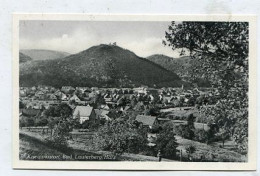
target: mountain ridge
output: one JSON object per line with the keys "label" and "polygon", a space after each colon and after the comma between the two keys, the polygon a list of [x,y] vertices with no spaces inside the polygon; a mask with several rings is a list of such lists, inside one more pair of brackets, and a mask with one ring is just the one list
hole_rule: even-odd
{"label": "mountain ridge", "polygon": [[19,63],[24,63],[30,61],[34,60],[30,57],[20,52],[19,53]]}
{"label": "mountain ridge", "polygon": [[161,54],[153,54],[155,55],[148,56],[146,59],[159,65],[166,69],[175,73],[184,80],[192,83],[196,83],[199,87],[209,87],[211,86],[210,81],[203,79],[200,77],[193,77],[193,70],[195,67],[199,67],[202,64],[200,60],[198,59],[190,59],[192,58],[188,56],[184,56],[179,58],[175,58],[171,57]]}
{"label": "mountain ridge", "polygon": [[62,58],[67,56],[71,54],[66,52],[53,50],[41,49],[21,49],[19,52],[24,54],[30,57],[34,60],[48,60]]}
{"label": "mountain ridge", "polygon": [[152,86],[150,87],[156,86],[160,87],[165,86],[179,87],[186,82],[184,82],[174,73],[165,69],[159,65],[152,62],[144,58],[138,56],[133,52],[118,46],[101,44],[99,45],[93,46],[76,54],[73,54],[66,57],[52,60],[36,61],[20,66],[20,79],[21,85],[45,84],[47,83],[53,86],[59,87],[65,85],[79,86],[116,87],[131,87],[143,85]]}

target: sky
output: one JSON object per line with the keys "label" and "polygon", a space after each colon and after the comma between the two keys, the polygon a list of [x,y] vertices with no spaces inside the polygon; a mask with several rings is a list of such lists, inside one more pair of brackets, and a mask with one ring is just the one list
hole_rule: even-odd
{"label": "sky", "polygon": [[139,56],[146,57],[155,54],[163,54],[175,58],[179,57],[179,52],[173,50],[169,47],[163,45],[162,43],[167,29],[171,22],[163,22],[133,21],[129,22],[109,21],[20,21],[19,36],[20,36],[19,43],[20,49],[47,49],[67,52],[71,54],[74,54],[87,49],[93,46],[101,44],[107,44],[115,42],[119,46],[134,52]]}

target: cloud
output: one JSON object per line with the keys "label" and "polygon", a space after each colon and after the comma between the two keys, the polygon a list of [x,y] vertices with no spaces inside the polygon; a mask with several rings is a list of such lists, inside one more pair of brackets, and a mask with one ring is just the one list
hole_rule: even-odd
{"label": "cloud", "polygon": [[174,57],[179,57],[179,52],[173,51],[170,47],[164,46],[162,44],[163,37],[158,37],[148,36],[144,37],[141,35],[139,36],[137,32],[136,35],[130,35],[126,32],[115,31],[111,35],[111,31],[108,35],[106,32],[100,32],[94,28],[87,27],[85,28],[80,28],[76,29],[69,34],[65,33],[59,36],[50,38],[39,39],[35,39],[21,38],[20,41],[20,49],[48,49],[52,50],[63,51],[73,54],[89,48],[89,47],[103,43],[106,44],[113,42],[117,42],[118,46],[120,46],[131,51],[135,52],[138,56],[145,57],[149,56],[153,54],[162,54]]}

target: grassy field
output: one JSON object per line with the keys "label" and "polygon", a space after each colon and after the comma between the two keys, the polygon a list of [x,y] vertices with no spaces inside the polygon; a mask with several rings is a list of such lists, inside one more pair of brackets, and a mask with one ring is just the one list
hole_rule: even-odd
{"label": "grassy field", "polygon": [[69,146],[68,148],[60,149],[51,147],[42,139],[44,138],[37,135],[39,134],[34,134],[31,132],[24,132],[19,134],[20,146],[20,159],[23,160],[67,160],[71,161],[76,160],[82,161],[83,160],[91,161],[106,160],[110,161],[118,159],[111,157],[113,156],[104,156],[101,154],[94,153],[83,150],[72,148]]}
{"label": "grassy field", "polygon": [[[61,160],[61,158],[65,157],[67,158],[65,154],[59,151],[46,146],[39,141],[32,138],[31,137],[24,134],[20,134],[19,137],[20,138],[19,141],[20,146],[19,147],[19,157],[21,160]],[[49,159],[48,158],[49,156]]]}
{"label": "grassy field", "polygon": [[[67,160],[74,161],[72,160],[89,161],[101,161],[99,160],[106,161],[158,161],[157,157],[128,153],[124,153],[120,156],[116,156],[112,153],[107,151],[98,151],[94,149],[91,138],[87,135],[79,135],[72,140],[68,140],[68,148],[65,150],[55,149],[51,147],[46,143],[44,139],[48,135],[43,135],[40,133],[22,130],[20,132],[20,159],[23,160]],[[162,157],[162,161],[167,161],[176,162],[176,161],[163,158]]]}
{"label": "grassy field", "polygon": [[[64,150],[52,148],[44,140],[47,136],[46,134],[44,135],[38,132],[34,132],[22,130],[20,132],[20,160],[67,160],[74,161],[72,160],[89,161],[99,161],[97,160],[112,161],[158,161],[158,157],[126,153],[119,156],[107,151],[97,151],[93,146],[92,137],[89,135],[82,135],[78,134],[73,136],[73,140],[68,140],[68,148]],[[210,145],[186,139],[176,136],[177,142],[179,144],[178,149],[182,150],[183,158],[187,158],[188,154],[185,152],[185,148],[190,145],[196,146],[196,151],[192,156],[194,161],[201,161],[201,157],[205,158],[204,162],[205,161],[218,162],[218,161],[229,162],[246,162],[246,156],[240,154],[234,151],[232,151],[232,147],[234,147],[234,143],[228,140],[224,148],[219,147],[219,143],[214,143]],[[163,158],[162,161],[169,161],[174,162],[174,160],[169,160]]]}
{"label": "grassy field", "polygon": [[209,145],[206,144],[182,138],[180,136],[176,136],[177,141],[179,145],[178,148],[178,149],[182,150],[183,154],[183,156],[187,156],[188,155],[185,151],[185,148],[190,145],[192,145],[196,147],[196,150],[194,154],[192,154],[193,159],[197,161],[198,161],[203,157],[205,161],[211,161],[220,162],[218,161],[225,162],[245,162],[247,161],[246,156],[240,154],[234,151],[231,151],[230,148],[221,148],[217,146],[220,146],[215,144]]}

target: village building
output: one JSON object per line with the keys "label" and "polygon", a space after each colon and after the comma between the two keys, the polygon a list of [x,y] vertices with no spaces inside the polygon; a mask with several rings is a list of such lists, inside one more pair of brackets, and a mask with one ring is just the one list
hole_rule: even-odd
{"label": "village building", "polygon": [[76,107],[73,113],[73,119],[79,118],[80,123],[81,125],[84,121],[88,121],[95,122],[97,123],[99,119],[97,118],[94,110],[93,107],[87,106],[76,106]]}
{"label": "village building", "polygon": [[27,94],[25,90],[20,90],[19,93],[20,97],[26,97]]}
{"label": "village building", "polygon": [[51,94],[49,96],[50,101],[51,100],[56,100],[59,99],[55,96],[57,95]]}
{"label": "village building", "polygon": [[62,92],[67,93],[74,91],[76,91],[74,90],[76,89],[71,86],[63,86],[61,89]]}
{"label": "village building", "polygon": [[106,121],[111,121],[111,119],[108,115],[109,111],[102,109],[95,109],[95,113],[97,117],[97,119],[103,120],[102,119]]}
{"label": "village building", "polygon": [[81,101],[78,97],[78,96],[74,94],[69,100],[71,101],[75,101],[76,103],[80,103]]}
{"label": "village building", "polygon": [[69,99],[69,98],[66,94],[62,93],[61,96],[60,100],[61,99],[63,101],[68,101]]}
{"label": "village building", "polygon": [[151,116],[141,115],[137,115],[135,120],[142,124],[144,126],[148,126],[150,129],[154,129],[155,126],[158,125],[158,120],[156,116]]}
{"label": "village building", "polygon": [[44,95],[44,92],[40,90],[41,91],[37,91],[35,94],[35,97],[40,98]]}
{"label": "village building", "polygon": [[147,87],[139,87],[137,88],[133,88],[133,90],[135,93],[142,94],[147,94]]}
{"label": "village building", "polygon": [[109,110],[111,108],[106,104],[102,104],[101,107],[101,109]]}

